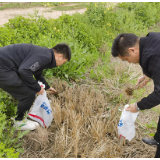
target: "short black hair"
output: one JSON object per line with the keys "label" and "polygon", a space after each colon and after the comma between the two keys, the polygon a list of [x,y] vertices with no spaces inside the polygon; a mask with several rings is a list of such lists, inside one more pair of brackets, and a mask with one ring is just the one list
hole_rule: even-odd
{"label": "short black hair", "polygon": [[131,47],[135,46],[135,45],[137,42],[138,36],[134,35],[136,34],[128,33],[123,33],[121,34],[120,34],[114,39],[112,47],[112,56],[115,57],[119,56],[119,55],[123,57],[128,55],[127,49]]}
{"label": "short black hair", "polygon": [[69,46],[65,43],[60,43],[53,47],[53,49],[57,52],[55,53],[63,54],[64,58],[67,59],[68,59],[68,62],[71,58],[71,50]]}

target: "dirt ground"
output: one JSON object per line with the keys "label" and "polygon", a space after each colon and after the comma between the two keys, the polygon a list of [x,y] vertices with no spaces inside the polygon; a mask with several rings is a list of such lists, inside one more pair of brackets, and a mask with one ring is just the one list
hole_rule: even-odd
{"label": "dirt ground", "polygon": [[[117,128],[116,128],[119,118],[120,114],[117,110],[109,111],[105,114],[106,118],[104,119],[98,118],[103,114],[104,108],[110,107],[106,99],[100,91],[97,95],[94,89],[88,88],[88,90],[86,89],[87,85],[79,87],[76,85],[71,88],[66,83],[62,82],[56,82],[57,89],[62,90],[61,97],[58,99],[54,97],[50,97],[53,103],[53,110],[57,111],[54,116],[54,120],[52,124],[48,129],[44,129],[40,127],[38,130],[30,132],[24,139],[24,143],[23,147],[25,152],[20,155],[20,158],[52,158],[56,157],[63,158],[61,157],[73,158],[77,157],[82,158],[87,157],[91,158],[95,157],[100,158],[98,157],[108,158],[112,157],[131,158],[153,158],[155,154],[156,147],[149,146],[143,143],[141,140],[142,137],[147,136],[145,124],[153,120],[157,122],[158,118],[158,114],[153,110],[149,110],[145,112],[140,112],[136,124],[136,135],[134,139],[130,142],[126,141],[124,145],[119,146],[117,136]],[[84,13],[86,9],[82,9],[66,11],[56,11],[49,8],[43,7],[35,7],[37,8],[19,9],[8,9],[0,11],[0,26],[8,22],[8,19],[13,18],[19,15],[26,17],[30,14],[34,14],[37,9],[38,15],[42,15],[47,18],[52,18],[56,19],[63,14],[67,14],[71,15],[77,12]],[[106,104],[102,107],[97,107],[89,108],[90,105],[94,106],[102,106],[102,104]],[[152,86],[148,85],[148,94],[153,86],[151,83]],[[87,95],[91,97],[88,102],[85,96]],[[67,98],[70,93],[72,97],[71,99]],[[84,109],[81,109],[81,103],[83,103]],[[155,129],[151,132],[155,133]],[[77,98],[82,97],[83,99]]]}
{"label": "dirt ground", "polygon": [[[86,8],[73,10],[65,11],[58,11],[54,10],[54,8],[50,9],[52,8],[46,7],[31,7],[33,8],[21,9],[10,9],[0,10],[0,26],[1,26],[9,21],[7,20],[16,17],[14,16],[18,16],[20,15],[26,17],[28,17],[28,15],[32,15],[36,12],[34,11],[38,11],[38,15],[42,15],[46,18],[48,19],[51,18],[57,19],[58,18],[63,14],[67,14],[71,15],[77,12],[82,14],[83,13],[86,11]],[[108,5],[113,4],[111,5],[116,5],[118,3],[122,3],[120,2],[108,2]],[[68,6],[75,5],[73,4],[69,4]]]}
{"label": "dirt ground", "polygon": [[21,16],[28,17],[28,15],[32,15],[36,12],[34,11],[38,11],[38,15],[42,15],[46,18],[48,19],[51,18],[57,19],[58,18],[63,14],[67,14],[71,15],[77,12],[79,13],[83,13],[87,10],[85,8],[83,9],[74,10],[66,11],[61,11],[51,10],[51,8],[41,7],[33,7],[35,8],[19,9],[12,9],[0,10],[0,24],[1,26],[9,21],[7,20],[16,17],[14,16],[19,16],[19,15]]}

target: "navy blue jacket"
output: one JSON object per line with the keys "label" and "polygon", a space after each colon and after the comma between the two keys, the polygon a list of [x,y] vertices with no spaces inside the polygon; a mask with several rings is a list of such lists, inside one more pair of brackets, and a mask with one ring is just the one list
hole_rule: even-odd
{"label": "navy blue jacket", "polygon": [[[56,63],[54,54],[53,49],[49,49],[45,47],[42,47],[31,44],[14,44],[12,45],[5,46],[1,48],[0,49],[0,66],[6,69],[7,70],[12,70],[16,71],[26,85],[33,89],[35,92],[39,92],[41,89],[40,85],[38,84],[38,80],[39,80],[44,83],[46,87],[45,89],[51,88],[50,87],[42,75],[42,73],[43,69],[52,68],[56,67]],[[34,75],[36,79],[34,79],[33,75]]]}
{"label": "navy blue jacket", "polygon": [[159,104],[160,104],[160,33],[151,32],[145,37],[141,37],[140,40],[140,65],[142,68],[144,74],[149,77],[153,79],[154,85],[154,91],[149,95],[137,103],[138,107],[142,110],[145,109],[149,109]]}

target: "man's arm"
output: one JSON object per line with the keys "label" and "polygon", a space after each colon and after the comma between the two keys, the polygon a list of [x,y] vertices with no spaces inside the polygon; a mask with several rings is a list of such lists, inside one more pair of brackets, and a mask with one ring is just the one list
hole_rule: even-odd
{"label": "man's arm", "polygon": [[137,103],[138,107],[142,110],[147,109],[149,109],[160,104],[160,70],[157,74],[156,72],[156,75],[153,76],[154,86],[154,90],[151,94],[144,98],[140,101]]}
{"label": "man's arm", "polygon": [[45,83],[45,90],[49,89],[50,87],[46,80],[45,79],[42,74],[42,71],[37,71],[39,72],[35,72],[34,75],[37,81],[41,81],[44,85]]}
{"label": "man's arm", "polygon": [[[137,106],[140,110],[149,109],[156,106],[160,104],[160,56],[155,56],[155,55],[151,57],[150,57],[149,61],[146,66],[148,67],[148,71],[151,73],[153,81],[154,81],[154,91],[146,97],[145,97],[140,101],[137,103]],[[137,111],[135,103],[134,104],[130,104],[129,109],[128,107],[128,111],[134,112],[138,112]]]}
{"label": "man's arm", "polygon": [[150,78],[149,79],[146,75],[142,75],[141,78],[140,76],[137,82],[136,86],[140,84],[141,89],[143,87],[149,82]]}
{"label": "man's arm", "polygon": [[130,111],[134,113],[139,111],[138,110],[138,109],[142,110],[147,109],[149,109],[160,104],[160,73],[159,71],[154,79],[154,86],[155,84],[154,90],[151,94],[146,97],[145,97],[140,101],[137,103],[130,104],[128,108],[127,107],[126,111]]}
{"label": "man's arm", "polygon": [[43,70],[44,67],[49,63],[50,63],[50,57],[48,57],[46,53],[49,51],[45,48],[44,48],[37,46],[33,46],[33,47],[30,53],[23,61],[19,67],[19,69],[18,71],[21,77],[21,78],[25,84],[31,88],[36,92],[39,92],[41,89],[40,84],[39,86],[38,81],[33,78],[33,75],[36,71]]}
{"label": "man's arm", "polygon": [[20,67],[18,71],[18,73],[19,73],[21,78],[25,84],[31,88],[36,92],[39,92],[41,89],[40,85],[38,84],[37,79],[36,81],[33,77],[32,71],[29,69],[24,69],[23,66],[24,65],[20,66]]}

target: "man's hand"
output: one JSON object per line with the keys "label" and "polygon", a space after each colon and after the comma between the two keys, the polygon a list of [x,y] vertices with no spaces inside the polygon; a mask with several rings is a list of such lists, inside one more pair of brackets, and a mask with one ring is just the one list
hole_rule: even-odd
{"label": "man's hand", "polygon": [[126,111],[130,111],[130,112],[134,113],[138,112],[136,107],[135,104],[135,103],[131,104],[126,108]]}
{"label": "man's hand", "polygon": [[35,94],[39,95],[42,95],[44,92],[44,88],[42,86],[40,91]]}
{"label": "man's hand", "polygon": [[146,75],[142,75],[144,76],[141,76],[138,80],[136,85],[139,85],[141,83],[140,87],[142,88],[143,87],[148,83],[149,79]]}
{"label": "man's hand", "polygon": [[53,88],[51,87],[47,90],[50,91],[52,92],[50,93],[53,93],[58,92]]}

